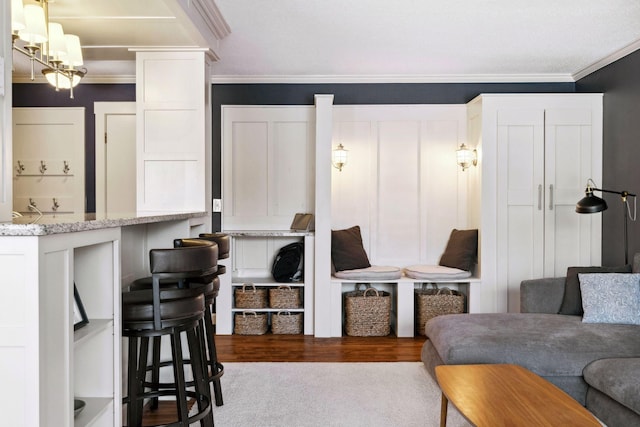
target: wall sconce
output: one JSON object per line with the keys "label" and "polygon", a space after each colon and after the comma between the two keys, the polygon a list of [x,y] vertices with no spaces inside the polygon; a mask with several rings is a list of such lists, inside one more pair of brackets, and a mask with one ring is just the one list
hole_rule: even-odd
{"label": "wall sconce", "polygon": [[466,146],[463,142],[458,150],[457,148],[456,152],[457,164],[462,167],[463,172],[472,165],[477,167],[477,149],[472,150],[466,147]]}
{"label": "wall sconce", "polygon": [[343,166],[347,164],[348,158],[348,150],[345,149],[342,144],[338,144],[338,146],[333,150],[332,155],[332,163],[333,167],[334,167],[340,171],[342,170]]}

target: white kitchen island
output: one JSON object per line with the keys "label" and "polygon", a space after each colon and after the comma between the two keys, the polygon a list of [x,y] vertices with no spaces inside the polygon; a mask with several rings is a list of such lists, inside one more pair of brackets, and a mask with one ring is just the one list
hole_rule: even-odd
{"label": "white kitchen island", "polygon": [[[204,212],[158,214],[154,216],[124,216],[101,220],[71,219],[59,220],[47,218],[46,222],[33,224],[0,223],[0,285],[3,289],[0,304],[0,402],[1,424],[14,427],[121,426],[122,391],[120,298],[121,288],[132,280],[149,274],[148,251],[153,248],[170,248],[175,238],[192,237],[210,230],[210,215]],[[75,316],[80,315],[74,303],[74,283],[90,323],[74,331]],[[86,401],[86,408],[74,419],[74,397]],[[30,218],[18,218],[23,223]]]}

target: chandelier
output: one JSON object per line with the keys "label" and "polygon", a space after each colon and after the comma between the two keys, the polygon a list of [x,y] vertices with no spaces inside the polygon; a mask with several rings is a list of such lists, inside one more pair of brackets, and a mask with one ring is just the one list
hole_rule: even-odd
{"label": "chandelier", "polygon": [[[11,16],[12,46],[14,50],[28,57],[31,64],[31,80],[35,79],[35,62],[43,66],[42,72],[47,80],[56,90],[65,89],[70,89],[70,98],[74,98],[73,89],[87,72],[86,68],[79,69],[83,64],[83,60],[80,40],[77,35],[65,34],[60,23],[49,22],[48,4],[50,0],[35,0],[23,5],[22,0],[12,0],[11,7]],[[17,40],[22,40],[24,44],[21,48],[16,44]]]}

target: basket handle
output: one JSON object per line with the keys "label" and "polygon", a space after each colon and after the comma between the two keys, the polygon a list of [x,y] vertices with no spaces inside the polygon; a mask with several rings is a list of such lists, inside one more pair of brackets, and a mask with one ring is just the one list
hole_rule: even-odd
{"label": "basket handle", "polygon": [[279,284],[278,289],[286,289],[290,290],[292,288],[288,285],[280,285]]}
{"label": "basket handle", "polygon": [[256,318],[257,316],[257,312],[252,310],[246,310],[242,312],[243,317],[246,317],[247,314],[253,314]]}
{"label": "basket handle", "polygon": [[431,282],[423,282],[422,285],[422,290],[427,290],[429,285],[433,285],[432,286],[434,290],[438,290],[439,289],[437,283]]}
{"label": "basket handle", "polygon": [[245,292],[245,287],[249,286],[253,287],[253,293],[256,293],[257,291],[255,284],[251,283],[246,283],[242,285],[242,292]]}
{"label": "basket handle", "polygon": [[290,316],[292,314],[288,311],[286,310],[282,310],[277,313],[277,316],[279,316],[283,314]]}
{"label": "basket handle", "polygon": [[439,288],[436,294],[439,295],[443,293],[447,293],[448,295],[452,295],[454,294],[452,290],[450,288],[446,287],[442,288]]}
{"label": "basket handle", "polygon": [[366,297],[368,291],[374,291],[376,297],[379,296],[379,293],[377,289],[370,287],[365,290],[363,296]]}

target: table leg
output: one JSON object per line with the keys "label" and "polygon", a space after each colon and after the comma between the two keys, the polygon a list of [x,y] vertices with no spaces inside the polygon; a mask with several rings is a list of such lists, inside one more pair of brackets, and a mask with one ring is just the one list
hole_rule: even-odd
{"label": "table leg", "polygon": [[441,406],[441,414],[440,427],[446,427],[447,415],[448,404],[448,400],[444,393],[442,393]]}

